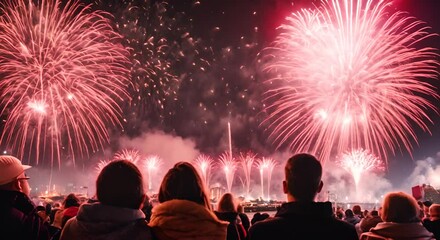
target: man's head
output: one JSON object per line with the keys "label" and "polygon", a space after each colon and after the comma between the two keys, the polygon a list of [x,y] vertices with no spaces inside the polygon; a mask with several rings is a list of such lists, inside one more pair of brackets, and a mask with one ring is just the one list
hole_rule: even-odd
{"label": "man's head", "polygon": [[288,201],[313,201],[317,194],[321,191],[323,184],[321,180],[322,174],[322,167],[320,162],[312,155],[304,153],[300,153],[293,156],[288,160],[285,166],[285,179],[283,182],[283,190],[288,196]]}
{"label": "man's head", "polygon": [[430,220],[432,221],[439,220],[440,218],[440,204],[433,203],[435,204],[431,204],[429,208]]}
{"label": "man's head", "polygon": [[96,181],[97,197],[102,204],[120,207],[136,209],[140,209],[144,201],[146,195],[143,183],[143,176],[137,167],[131,162],[127,160],[116,160],[111,162],[102,169]]}
{"label": "man's head", "polygon": [[27,165],[22,165],[20,160],[12,156],[8,155],[0,155],[0,189],[7,190],[15,191],[19,191],[29,196],[30,194],[30,189],[29,185],[27,181],[29,178],[25,175],[25,170],[26,170],[32,167]]}

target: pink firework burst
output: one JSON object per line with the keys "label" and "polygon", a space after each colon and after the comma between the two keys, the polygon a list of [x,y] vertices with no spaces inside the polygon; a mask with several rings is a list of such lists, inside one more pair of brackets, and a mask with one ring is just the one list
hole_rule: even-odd
{"label": "pink firework burst", "polygon": [[231,154],[230,152],[224,152],[219,158],[219,164],[223,170],[225,175],[227,186],[227,191],[231,193],[234,178],[236,170],[238,165],[235,159]]}
{"label": "pink firework burst", "polygon": [[142,157],[139,151],[140,150],[132,149],[122,149],[122,150],[115,153],[113,159],[122,159],[127,160],[132,162],[136,165],[138,162]]}
{"label": "pink firework burst", "polygon": [[250,197],[250,192],[251,176],[252,168],[254,165],[254,163],[257,158],[257,154],[254,153],[250,151],[245,153],[240,153],[239,161],[241,165],[241,167],[245,176],[245,182],[244,180],[245,190],[245,197],[248,198]]}
{"label": "pink firework burst", "polygon": [[395,154],[396,150],[406,150],[411,153],[413,141],[418,142],[413,126],[417,126],[430,133],[428,123],[433,123],[427,114],[427,110],[437,111],[434,104],[427,99],[432,97],[437,100],[439,96],[432,85],[422,80],[438,78],[438,64],[436,50],[428,47],[416,48],[417,43],[434,35],[428,32],[429,28],[425,24],[402,12],[389,12],[391,2],[375,0],[365,1],[349,1],[328,0],[316,9],[304,9],[289,16],[285,24],[280,27],[281,32],[272,46],[264,50],[265,61],[264,72],[274,76],[266,81],[270,85],[264,105],[269,117],[264,122],[269,124],[270,137],[278,146],[287,145],[296,151],[315,153],[323,162],[347,149],[366,148],[387,161],[387,153]]}
{"label": "pink firework burst", "polygon": [[4,14],[0,15],[0,103],[1,107],[0,114],[6,117],[0,143],[21,157],[34,158],[37,164],[40,157],[51,158],[51,166],[56,158],[60,167],[61,157],[64,153],[75,161],[75,155],[88,156],[89,152],[101,150],[109,141],[108,126],[120,126],[121,110],[118,103],[129,96],[125,89],[129,83],[127,51],[120,43],[122,37],[112,29],[108,13],[100,11],[92,11],[90,5],[84,6],[75,1],[67,1],[65,5],[58,0],[39,0],[36,6],[33,1],[16,0],[3,2],[0,6],[0,11]]}
{"label": "pink firework burst", "polygon": [[213,167],[213,159],[209,156],[204,154],[200,154],[194,161],[194,164],[199,171],[204,181],[206,186],[210,186],[209,183],[211,170]]}
{"label": "pink firework burst", "polygon": [[144,161],[144,165],[147,170],[148,180],[148,190],[151,191],[153,187],[152,178],[153,180],[153,174],[158,171],[159,167],[161,166],[163,161],[159,156],[155,155],[151,155],[147,157],[146,157]]}
{"label": "pink firework burst", "polygon": [[100,160],[97,164],[95,170],[96,168],[96,172],[99,174],[103,168],[109,164],[109,163],[113,161],[114,160]]}
{"label": "pink firework burst", "polygon": [[268,173],[267,174],[267,192],[268,196],[266,199],[270,200],[270,190],[272,174],[274,168],[277,164],[277,162],[273,159],[264,157],[258,160],[257,159],[256,165],[259,170],[260,174],[261,190],[261,197],[264,198],[264,172]]}
{"label": "pink firework burst", "polygon": [[367,172],[377,171],[379,172],[385,170],[385,166],[384,162],[372,154],[368,151],[363,149],[358,149],[347,152],[343,154],[339,163],[342,167],[351,174],[355,182],[356,188],[358,187],[360,179],[363,174]]}

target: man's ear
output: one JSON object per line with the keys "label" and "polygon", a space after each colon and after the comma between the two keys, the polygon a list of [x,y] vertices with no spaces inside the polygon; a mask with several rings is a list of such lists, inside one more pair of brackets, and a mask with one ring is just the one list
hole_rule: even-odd
{"label": "man's ear", "polygon": [[21,181],[19,180],[14,180],[12,187],[16,190],[22,192],[22,190]]}
{"label": "man's ear", "polygon": [[318,192],[317,190],[318,193],[321,192],[322,189],[324,184],[323,185],[323,181],[321,180],[318,187]]}
{"label": "man's ear", "polygon": [[288,188],[287,183],[284,179],[282,183],[283,183],[283,193],[287,194],[288,192]]}

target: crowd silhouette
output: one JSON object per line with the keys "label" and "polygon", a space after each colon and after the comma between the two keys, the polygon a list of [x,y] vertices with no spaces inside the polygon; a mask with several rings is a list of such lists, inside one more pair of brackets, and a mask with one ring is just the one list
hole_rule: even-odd
{"label": "crowd silhouette", "polygon": [[385,195],[382,205],[379,209],[363,209],[358,205],[345,209],[340,207],[334,208],[331,202],[322,202],[316,201],[317,194],[323,189],[324,183],[321,178],[323,171],[321,163],[315,156],[305,153],[298,153],[289,158],[284,166],[285,174],[282,185],[286,200],[273,215],[257,212],[250,221],[237,197],[228,192],[223,194],[215,206],[209,198],[205,184],[194,166],[189,162],[179,162],[169,169],[162,180],[158,194],[158,204],[152,205],[145,189],[143,175],[135,164],[125,159],[120,159],[112,161],[102,168],[96,180],[96,194],[85,202],[81,201],[74,193],[68,194],[62,202],[37,206],[30,198],[30,188],[26,171],[32,166],[24,165],[14,156],[0,155],[0,225],[1,239],[46,240],[72,240],[76,239],[105,240],[139,239],[176,240],[198,239],[203,240],[315,239],[364,240],[404,240],[419,240],[440,239],[440,203],[419,202],[412,196],[403,192],[390,192]]}

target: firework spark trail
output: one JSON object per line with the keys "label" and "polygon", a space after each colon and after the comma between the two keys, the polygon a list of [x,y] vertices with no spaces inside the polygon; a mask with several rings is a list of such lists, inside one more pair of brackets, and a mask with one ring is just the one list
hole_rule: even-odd
{"label": "firework spark trail", "polygon": [[225,174],[226,181],[227,185],[227,190],[230,194],[231,192],[234,178],[236,170],[238,165],[233,156],[228,151],[220,155],[219,159],[219,163]]}
{"label": "firework spark trail", "polygon": [[210,181],[210,176],[211,170],[213,166],[213,159],[209,156],[204,154],[200,154],[194,161],[194,164],[199,171],[205,183],[205,185],[209,187]]}
{"label": "firework spark trail", "polygon": [[264,200],[264,173],[266,169],[267,175],[267,190],[268,196],[267,198],[269,201],[270,197],[270,189],[272,173],[274,168],[277,164],[272,158],[268,158],[264,157],[256,161],[256,165],[259,170],[260,174],[261,188],[261,196]]}
{"label": "firework spark trail", "polygon": [[122,149],[122,150],[115,153],[113,158],[114,160],[119,159],[127,160],[130,161],[136,165],[142,157],[139,151],[140,150],[132,149]]}
{"label": "firework spark trail", "polygon": [[109,163],[113,161],[114,160],[100,160],[97,164],[95,168],[96,172],[99,174],[103,168],[109,164]]}
{"label": "firework spark trail", "polygon": [[148,180],[148,190],[151,191],[153,186],[152,179],[153,171],[158,169],[162,164],[163,160],[158,156],[156,155],[153,155],[146,157],[144,161],[144,165],[147,170]]}
{"label": "firework spark trail", "polygon": [[55,158],[61,166],[61,156],[64,149],[74,162],[76,153],[83,156],[103,148],[108,142],[109,134],[107,129],[109,125],[122,127],[120,122],[121,112],[118,102],[128,97],[125,89],[128,84],[129,72],[126,66],[128,62],[126,49],[120,44],[121,36],[112,29],[108,13],[100,11],[91,11],[90,6],[84,6],[75,1],[68,1],[63,9],[59,0],[40,0],[38,5],[33,5],[31,1],[17,0],[1,4],[0,31],[0,70],[1,114],[7,117],[0,141],[15,151],[21,157],[34,155],[37,163],[39,158],[48,152],[52,167]]}
{"label": "firework spark trail", "polygon": [[306,9],[293,13],[281,27],[282,32],[277,38],[273,46],[264,50],[264,72],[274,75],[265,82],[271,87],[266,93],[265,106],[268,116],[264,122],[269,123],[270,137],[279,148],[285,144],[296,151],[312,152],[324,161],[349,149],[366,148],[386,161],[388,150],[393,154],[398,150],[406,149],[411,154],[413,140],[417,143],[417,137],[411,125],[415,125],[430,133],[427,123],[433,123],[426,111],[431,110],[437,113],[436,107],[427,97],[438,100],[438,95],[432,85],[421,79],[436,79],[438,74],[437,50],[429,47],[416,48],[417,43],[436,34],[429,34],[429,28],[424,23],[413,18],[402,12],[388,13],[390,2],[384,1],[339,1],[334,0],[323,2],[320,8],[314,10]]}
{"label": "firework spark trail", "polygon": [[360,179],[363,174],[367,172],[377,171],[381,171],[385,170],[384,162],[372,154],[368,151],[363,149],[357,149],[350,152],[344,153],[341,158],[341,161],[339,162],[340,166],[350,173],[355,181],[356,189],[358,189]]}
{"label": "firework spark trail", "polygon": [[257,157],[256,153],[248,152],[246,153],[240,153],[240,157],[239,158],[242,169],[245,176],[245,184],[244,182],[245,188],[245,197],[248,198],[250,197],[250,190],[251,178],[251,174],[252,168]]}

